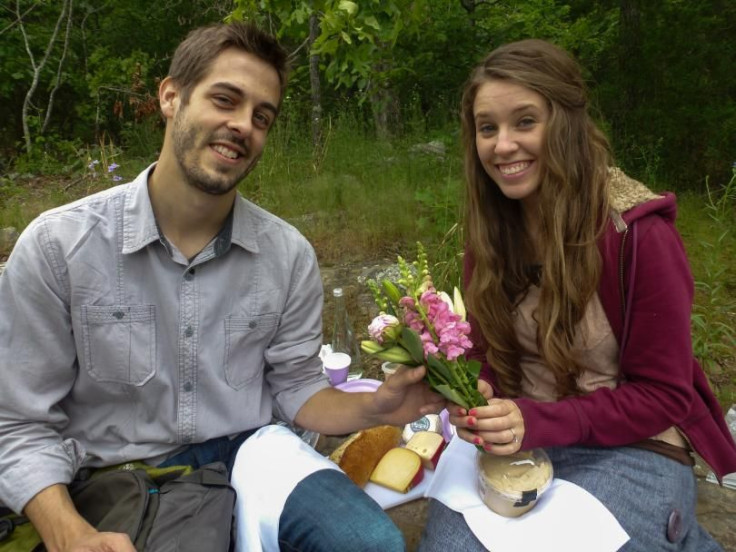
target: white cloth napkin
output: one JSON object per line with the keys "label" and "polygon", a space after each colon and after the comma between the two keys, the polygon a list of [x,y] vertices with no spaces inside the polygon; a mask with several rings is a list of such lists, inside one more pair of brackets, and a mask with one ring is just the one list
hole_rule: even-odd
{"label": "white cloth napkin", "polygon": [[530,511],[517,518],[507,518],[492,512],[481,500],[477,485],[477,472],[475,463],[476,449],[473,445],[455,437],[443,453],[426,495],[442,502],[448,507],[462,514],[473,533],[492,552],[538,552],[542,550],[564,550],[568,552],[614,552],[628,541],[629,537],[611,513],[592,495],[577,485],[557,478]]}
{"label": "white cloth napkin", "polygon": [[339,469],[336,464],[318,453],[286,427],[271,425],[260,429],[245,441],[238,451],[231,476],[231,483],[237,493],[235,508],[236,540],[236,552],[278,552],[278,526],[281,513],[289,495],[299,482],[314,472],[325,469]]}

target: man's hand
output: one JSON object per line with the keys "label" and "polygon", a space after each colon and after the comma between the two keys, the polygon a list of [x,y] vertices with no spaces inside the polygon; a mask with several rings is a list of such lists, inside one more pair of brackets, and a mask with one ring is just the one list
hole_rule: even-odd
{"label": "man's hand", "polygon": [[[127,534],[104,532],[96,532],[73,542],[66,550],[69,552],[135,552],[135,548]],[[49,548],[49,552],[53,550]]]}
{"label": "man's hand", "polygon": [[426,370],[425,366],[415,367],[400,366],[395,373],[380,386],[374,395],[369,414],[377,416],[382,424],[401,425],[412,422],[427,414],[440,412],[446,405],[446,400],[440,395],[430,390],[429,386],[423,380]]}
{"label": "man's hand", "polygon": [[31,499],[25,507],[24,512],[38,532],[49,552],[137,552],[127,534],[115,533],[100,533],[84,519],[76,510],[65,485],[53,485],[44,489]]}

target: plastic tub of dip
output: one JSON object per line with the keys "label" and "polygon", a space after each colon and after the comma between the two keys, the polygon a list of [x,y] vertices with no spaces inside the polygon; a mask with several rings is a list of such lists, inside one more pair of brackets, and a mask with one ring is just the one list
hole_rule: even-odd
{"label": "plastic tub of dip", "polygon": [[481,451],[477,452],[478,485],[481,499],[491,510],[505,517],[517,517],[532,509],[540,497],[550,486],[553,479],[553,468],[550,459],[542,449],[534,449],[527,451],[521,451],[509,456],[497,456]]}

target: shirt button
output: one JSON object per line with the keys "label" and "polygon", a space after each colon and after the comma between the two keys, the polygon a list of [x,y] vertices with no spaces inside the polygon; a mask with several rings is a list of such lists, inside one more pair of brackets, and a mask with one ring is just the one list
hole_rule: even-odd
{"label": "shirt button", "polygon": [[191,382],[186,382],[183,387],[184,391],[187,392],[191,392],[193,387]]}
{"label": "shirt button", "polygon": [[194,267],[185,273],[184,278],[186,281],[190,281],[194,279],[195,271]]}
{"label": "shirt button", "polygon": [[192,336],[194,332],[192,326],[188,326],[185,331],[184,333],[185,337],[190,337]]}

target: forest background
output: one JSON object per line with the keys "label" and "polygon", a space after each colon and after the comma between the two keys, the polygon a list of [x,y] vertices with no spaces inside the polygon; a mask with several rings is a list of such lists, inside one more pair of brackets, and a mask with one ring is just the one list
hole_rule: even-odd
{"label": "forest background", "polygon": [[[693,317],[694,346],[725,408],[736,401],[736,11],[736,2],[721,0],[179,0],[0,0],[0,229],[11,235],[22,230],[39,212],[133,177],[156,157],[163,130],[156,97],[159,80],[166,75],[172,51],[190,29],[206,23],[230,19],[252,20],[278,36],[291,53],[293,72],[281,114],[258,170],[240,185],[244,195],[296,225],[313,243],[323,266],[391,260],[398,254],[412,256],[417,239],[427,244],[440,287],[459,284],[462,235],[462,173],[458,111],[460,93],[471,68],[493,48],[508,41],[532,37],[548,39],[574,53],[585,69],[597,118],[612,143],[618,166],[657,190],[675,190],[679,199],[678,227],[686,243],[696,281],[697,294]],[[13,240],[0,240],[0,262],[8,257]],[[359,334],[365,321],[355,321]]]}

